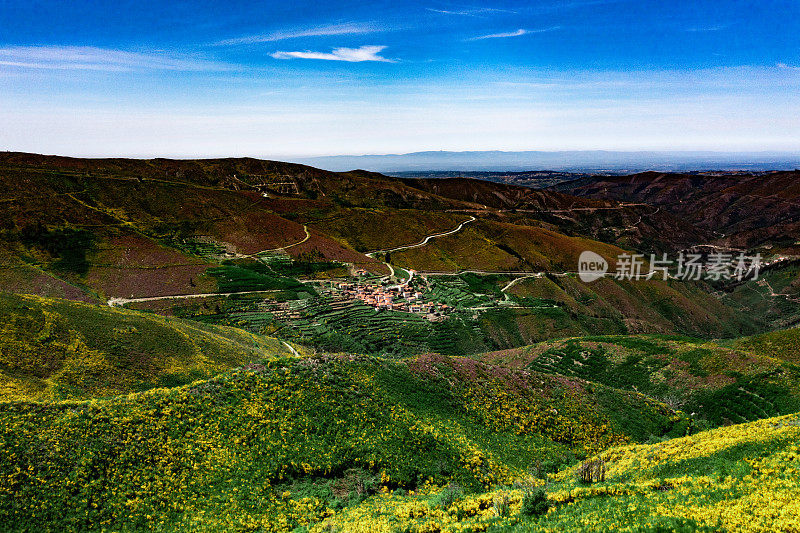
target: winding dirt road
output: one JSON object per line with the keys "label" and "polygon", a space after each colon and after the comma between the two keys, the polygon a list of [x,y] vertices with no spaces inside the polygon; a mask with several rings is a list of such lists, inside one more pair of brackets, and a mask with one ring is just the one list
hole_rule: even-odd
{"label": "winding dirt road", "polygon": [[457,233],[462,230],[465,225],[474,221],[477,220],[474,216],[470,216],[470,219],[461,223],[454,229],[446,232],[429,235],[421,241],[417,243],[384,250],[378,250],[366,253],[365,255],[375,258],[373,255],[390,253],[409,249],[418,248],[427,245],[431,239],[443,237]]}
{"label": "winding dirt road", "polygon": [[111,307],[122,306],[127,304],[163,300],[174,300],[200,298],[215,297],[221,296],[226,297],[234,295],[259,294],[269,294],[279,292],[281,290],[262,290],[258,291],[248,291],[220,293],[205,293],[195,294],[173,295],[158,296],[134,298],[127,298],[113,297],[108,300],[107,305]]}

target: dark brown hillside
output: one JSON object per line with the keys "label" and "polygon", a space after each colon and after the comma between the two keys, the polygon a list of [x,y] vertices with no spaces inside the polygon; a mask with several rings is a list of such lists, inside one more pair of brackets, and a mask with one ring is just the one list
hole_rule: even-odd
{"label": "dark brown hillside", "polygon": [[[333,213],[342,208],[392,209],[426,211],[472,212],[484,216],[511,217],[514,224],[547,224],[554,230],[648,251],[666,251],[708,239],[708,235],[684,221],[641,205],[623,205],[613,200],[600,201],[519,186],[468,179],[399,179],[364,171],[335,173],[295,164],[244,158],[197,160],[175,160],[83,159],[5,152],[0,155],[0,179],[6,184],[7,202],[18,197],[26,201],[36,220],[48,225],[66,222],[62,215],[69,211],[71,223],[107,225],[121,224],[120,215],[133,217],[125,222],[154,224],[158,221],[173,226],[180,218],[182,226],[191,233],[205,232],[235,246],[242,254],[289,243],[302,229],[276,217],[311,220],[304,213]],[[36,196],[41,203],[59,197],[58,207],[45,210],[35,205]],[[79,213],[72,213],[79,200],[89,204]],[[381,225],[370,224],[371,230],[386,234]],[[94,208],[101,204],[115,211]],[[86,218],[83,222],[74,219],[77,214]],[[92,194],[97,205],[87,201]]]}
{"label": "dark brown hillside", "polygon": [[[309,294],[295,277],[341,277],[347,270],[338,261],[384,276],[393,272],[383,261],[391,263],[400,279],[404,268],[453,274],[467,269],[504,273],[470,283],[458,277],[431,290],[436,298],[486,311],[470,291],[498,295],[515,274],[547,271],[564,289],[517,295],[533,307],[498,307],[481,329],[467,328],[476,343],[490,342],[500,347],[545,338],[557,331],[577,335],[600,327],[604,332],[657,331],[725,336],[756,325],[732,309],[723,309],[706,286],[685,294],[662,283],[647,284],[653,295],[613,288],[598,294],[580,293],[580,282],[570,279],[581,251],[592,250],[613,261],[628,250],[670,250],[704,241],[704,232],[661,209],[643,203],[581,198],[555,192],[473,180],[405,180],[362,171],[334,173],[297,165],[251,159],[173,160],[79,159],[7,153],[0,155],[0,268],[0,290],[123,304],[127,301],[158,297],[159,310],[229,320],[236,313],[252,313],[254,332],[266,326],[263,310],[252,308],[239,296],[227,302],[228,293],[280,292],[262,298],[304,301]],[[338,332],[349,325],[347,314],[331,308],[331,326],[297,329],[297,335],[312,335],[324,346],[344,342]],[[252,258],[256,252],[279,257],[283,252],[297,260],[286,275]],[[374,335],[357,339],[360,351],[384,350],[390,337]],[[444,338],[445,329],[424,336],[415,325],[421,343]],[[313,303],[311,317],[328,312],[322,299]],[[456,345],[433,344],[435,350],[456,350]],[[378,315],[375,324],[392,328]],[[366,252],[383,250],[387,253],[367,257]]]}
{"label": "dark brown hillside", "polygon": [[683,217],[674,216],[666,211],[639,201],[633,202],[614,199],[599,199],[578,197],[553,191],[465,178],[440,178],[436,179],[403,179],[407,185],[441,196],[462,201],[468,201],[491,209],[492,214],[502,220],[524,225],[540,225],[544,223],[555,230],[566,234],[587,236],[600,241],[646,252],[670,252],[713,239],[713,232],[697,227]]}
{"label": "dark brown hillside", "polygon": [[98,178],[109,177],[134,179],[143,182],[181,184],[237,191],[249,191],[276,196],[326,200],[347,205],[373,206],[378,205],[411,208],[442,208],[475,207],[470,204],[443,198],[405,186],[401,181],[378,174],[361,171],[334,173],[299,164],[244,158],[188,160],[158,159],[147,160],[114,158],[104,159],[86,159],[11,152],[0,153],[0,167],[6,176],[10,173],[60,174],[64,177]]}
{"label": "dark brown hillside", "polygon": [[759,174],[734,174],[712,175],[645,173],[626,176],[597,178],[573,185],[565,184],[562,188],[575,195],[595,199],[646,203],[663,208],[674,215],[683,218],[704,229],[716,232],[719,243],[737,247],[752,247],[764,244],[776,244],[782,247],[793,245],[800,235],[800,171]]}
{"label": "dark brown hillside", "polygon": [[546,210],[614,206],[618,202],[605,200],[595,200],[587,198],[578,198],[565,194],[521,186],[464,178],[411,179],[403,178],[402,182],[410,187],[455,200],[463,201],[498,209],[517,209]]}
{"label": "dark brown hillside", "polygon": [[[0,155],[0,182],[4,186],[0,199],[0,255],[5,273],[0,279],[1,290],[69,297],[79,299],[101,297],[134,297],[215,292],[217,282],[203,273],[218,262],[196,256],[197,247],[205,244],[234,257],[282,247],[304,241],[306,233],[302,224],[285,218],[270,208],[270,203],[281,199],[234,180],[229,171],[276,169],[296,171],[300,177],[313,177],[327,173],[301,166],[251,160],[184,161],[107,159],[93,160],[6,153]],[[323,258],[364,264],[366,268],[382,273],[386,270],[379,262],[347,248],[324,235],[312,232],[310,239],[291,253],[314,253]],[[287,194],[284,198],[304,201],[300,194]],[[313,209],[316,201],[307,199]]]}

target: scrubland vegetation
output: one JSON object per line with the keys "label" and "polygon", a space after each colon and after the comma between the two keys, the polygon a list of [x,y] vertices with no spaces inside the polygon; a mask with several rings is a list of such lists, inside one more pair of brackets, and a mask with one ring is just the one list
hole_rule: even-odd
{"label": "scrubland vegetation", "polygon": [[[360,171],[336,174],[298,165],[248,159],[184,161],[86,160],[3,153],[0,170],[5,187],[0,238],[0,529],[12,531],[220,531],[367,532],[508,531],[799,531],[800,348],[797,261],[770,264],[759,281],[724,283],[601,279],[589,285],[573,275],[577,253],[586,248],[609,258],[621,252],[677,251],[719,236],[715,215],[695,219],[671,212],[671,195],[645,188],[658,210],[639,202],[628,185],[648,175],[575,191],[589,196],[607,188],[621,199],[589,198],[469,180],[403,180]],[[332,289],[344,281],[417,290],[442,313],[377,308]],[[792,255],[791,220],[775,229],[775,243],[761,235],[766,219],[780,222],[787,208],[766,195],[764,213],[725,230],[730,240]],[[476,219],[456,234],[387,254],[364,253],[412,244],[464,222],[468,215]],[[749,203],[728,204],[741,215]]]}

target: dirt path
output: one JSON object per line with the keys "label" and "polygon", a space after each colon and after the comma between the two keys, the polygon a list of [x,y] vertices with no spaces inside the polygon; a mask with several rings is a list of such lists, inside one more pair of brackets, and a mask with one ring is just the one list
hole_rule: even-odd
{"label": "dirt path", "polygon": [[474,216],[470,216],[470,219],[461,223],[454,229],[446,232],[429,235],[421,241],[417,243],[384,250],[378,250],[366,253],[367,256],[372,257],[377,254],[384,254],[404,250],[422,247],[428,244],[431,239],[447,236],[457,233],[462,230],[465,225],[477,220]]}
{"label": "dirt path", "polygon": [[268,253],[281,251],[304,243],[309,240],[311,236],[309,231],[307,225],[304,225],[303,228],[305,232],[305,237],[301,240],[297,242],[288,245],[273,249],[262,250],[253,254],[248,255],[243,257],[256,257],[260,254],[264,253]]}
{"label": "dirt path", "polygon": [[282,344],[296,357],[300,357],[299,353],[295,348],[285,341],[281,341]]}
{"label": "dirt path", "polygon": [[486,208],[486,210],[472,209],[450,209],[445,212],[485,213],[487,211],[503,213],[513,212],[514,213],[569,213],[579,211],[615,210],[620,210],[628,207],[643,206],[648,206],[651,204],[641,203],[621,203],[615,206],[572,207],[561,209],[518,209]]}
{"label": "dirt path", "polygon": [[536,278],[540,278],[545,274],[540,272],[528,275],[524,275],[520,277],[516,278],[510,282],[501,289],[501,292],[506,293],[504,292],[520,281],[526,279]]}
{"label": "dirt path", "polygon": [[126,298],[112,297],[106,302],[109,307],[122,306],[127,304],[163,300],[174,300],[200,298],[215,297],[223,296],[226,297],[234,295],[259,294],[269,294],[279,292],[281,290],[262,290],[258,291],[248,291],[220,293],[205,293],[195,294],[173,295],[134,298]]}
{"label": "dirt path", "polygon": [[551,275],[561,277],[572,275],[578,275],[577,271],[552,272],[548,271],[535,272],[529,271],[496,271],[474,270],[463,270],[456,272],[430,271],[418,271],[417,274],[421,276],[458,276],[462,274],[470,273],[480,275],[505,275],[529,277],[541,277],[545,275]]}
{"label": "dirt path", "polygon": [[[431,239],[454,234],[460,231],[467,224],[477,220],[474,216],[470,216],[470,219],[461,223],[455,229],[445,232],[426,236],[423,240],[418,243],[410,245],[406,245],[391,249],[374,251],[363,254],[374,259],[376,254],[385,254],[393,252],[425,246]],[[390,274],[381,279],[388,279],[394,277],[396,273],[394,267],[389,263],[384,261],[383,264],[389,269]],[[410,270],[411,278],[413,278],[413,274]]]}

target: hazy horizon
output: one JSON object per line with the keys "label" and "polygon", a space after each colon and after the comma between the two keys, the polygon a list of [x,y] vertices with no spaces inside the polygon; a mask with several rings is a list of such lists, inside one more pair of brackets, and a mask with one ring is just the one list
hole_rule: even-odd
{"label": "hazy horizon", "polygon": [[[373,154],[275,158],[267,155],[241,156],[257,159],[276,160],[307,165],[330,171],[339,172],[359,169],[397,175],[408,173],[491,172],[548,172],[619,174],[648,171],[682,172],[705,171],[782,171],[800,169],[800,152],[768,152],[660,151],[429,151],[398,154]],[[216,159],[212,157],[178,157],[165,158],[177,160]],[[164,157],[141,155],[130,159],[161,159]],[[45,156],[76,157],[69,154],[40,154]],[[101,159],[117,157],[101,154],[91,157]]]}
{"label": "hazy horizon", "polygon": [[381,154],[328,156],[290,159],[294,161],[332,171],[344,171],[356,168],[385,173],[424,171],[486,171],[503,172],[536,171],[619,173],[650,170],[659,171],[720,171],[743,170],[756,171],[779,170],[792,170],[800,167],[800,152],[724,152],[702,151],[470,151],[462,152],[440,151],[425,151],[403,154]]}

